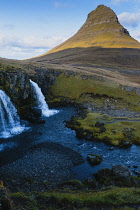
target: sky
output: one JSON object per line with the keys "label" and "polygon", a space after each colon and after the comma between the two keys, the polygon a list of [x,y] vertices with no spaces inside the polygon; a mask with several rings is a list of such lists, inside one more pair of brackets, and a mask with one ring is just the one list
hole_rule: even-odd
{"label": "sky", "polygon": [[70,37],[76,33],[86,20],[88,13],[95,9],[98,5],[103,4],[111,8],[116,14],[121,24],[129,31],[131,36],[136,39],[140,42],[140,0],[73,0],[75,1],[69,0],[0,0],[0,57],[8,58],[13,59],[25,59],[37,56],[47,52],[50,49],[56,46],[66,40]]}

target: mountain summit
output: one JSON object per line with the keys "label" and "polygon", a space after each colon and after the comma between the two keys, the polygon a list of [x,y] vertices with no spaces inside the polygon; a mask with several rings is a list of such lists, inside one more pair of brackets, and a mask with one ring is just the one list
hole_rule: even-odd
{"label": "mountain summit", "polygon": [[103,5],[99,5],[96,9],[89,13],[86,21],[76,34],[70,38],[66,41],[54,48],[50,50],[47,54],[52,53],[66,49],[70,48],[74,48],[78,47],[83,48],[92,47],[113,48],[140,48],[140,43],[130,36],[129,32],[120,24],[116,15],[113,10],[112,10],[108,7]]}

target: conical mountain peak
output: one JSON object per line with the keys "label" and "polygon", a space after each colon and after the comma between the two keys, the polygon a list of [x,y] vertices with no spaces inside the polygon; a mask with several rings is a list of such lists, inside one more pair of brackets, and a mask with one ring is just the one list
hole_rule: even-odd
{"label": "conical mountain peak", "polygon": [[103,5],[99,5],[96,9],[90,12],[87,17],[86,21],[76,34],[58,46],[49,51],[47,54],[63,50],[65,49],[81,47],[80,48],[96,47],[109,48],[139,48],[140,50],[140,43],[129,35],[129,32],[120,24],[116,15],[113,10],[108,7]]}
{"label": "conical mountain peak", "polygon": [[95,22],[93,23],[107,22],[111,21],[112,22],[118,22],[118,19],[116,15],[113,10],[112,10],[108,7],[103,5],[99,5],[97,8],[89,13],[88,16],[87,20],[90,21]]}

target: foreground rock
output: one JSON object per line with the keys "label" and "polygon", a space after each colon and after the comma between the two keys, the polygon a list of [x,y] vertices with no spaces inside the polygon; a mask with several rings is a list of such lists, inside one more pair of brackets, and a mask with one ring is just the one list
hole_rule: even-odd
{"label": "foreground rock", "polygon": [[74,178],[75,174],[72,170],[73,167],[84,162],[81,156],[76,152],[57,143],[47,142],[49,143],[41,144],[32,147],[28,153],[23,157],[12,163],[8,165],[1,167],[0,177],[4,181],[4,185],[13,192],[20,191],[24,192],[33,191],[43,191],[51,188],[55,188],[58,184],[69,180]]}
{"label": "foreground rock", "polygon": [[127,166],[123,165],[117,165],[112,167],[112,172],[115,178],[120,179],[128,179],[130,177],[131,173]]}
{"label": "foreground rock", "polygon": [[124,165],[116,165],[111,168],[113,169],[105,168],[100,170],[95,174],[94,175],[93,181],[90,183],[86,178],[85,182],[88,186],[88,188],[101,189],[108,186],[112,186],[127,187],[134,187],[139,188],[140,186],[140,178],[136,176],[131,175],[131,173],[128,167]]}

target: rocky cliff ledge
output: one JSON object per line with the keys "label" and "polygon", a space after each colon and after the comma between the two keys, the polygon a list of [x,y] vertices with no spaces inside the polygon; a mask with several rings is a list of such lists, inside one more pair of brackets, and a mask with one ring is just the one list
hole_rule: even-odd
{"label": "rocky cliff ledge", "polygon": [[20,115],[24,117],[26,115],[27,111],[27,106],[29,109],[31,102],[30,91],[30,87],[29,76],[21,71],[17,70],[12,70],[8,69],[10,70],[2,71],[0,73],[0,89],[3,89],[6,93],[10,97],[12,101],[16,106]]}
{"label": "rocky cliff ledge", "polygon": [[28,66],[22,68],[24,69],[13,68],[15,67],[12,68],[8,66],[7,68],[1,71],[0,72],[0,89],[4,90],[16,107],[21,118],[24,119],[28,119],[33,113],[32,114],[33,109],[31,108],[35,106],[35,103],[30,83],[30,79],[31,79],[37,83],[41,89],[43,93],[48,99],[49,100],[51,99],[53,94],[50,89],[50,87],[54,85],[55,79],[60,73],[61,72],[46,69],[42,69],[38,68],[32,66],[32,70],[30,71],[28,67]]}

